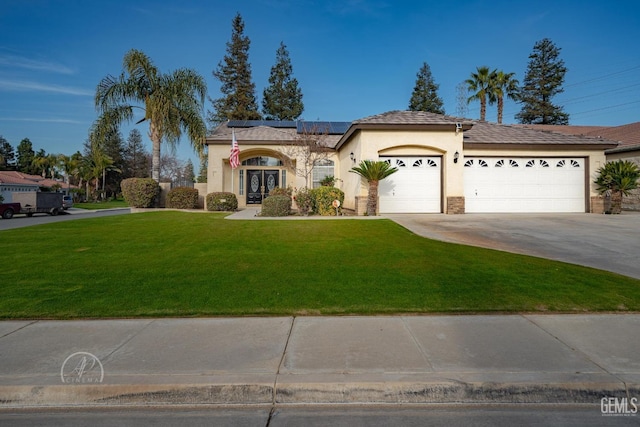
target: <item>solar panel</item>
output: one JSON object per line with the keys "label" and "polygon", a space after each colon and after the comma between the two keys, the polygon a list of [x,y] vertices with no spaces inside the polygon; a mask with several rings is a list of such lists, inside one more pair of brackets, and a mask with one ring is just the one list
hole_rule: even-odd
{"label": "solar panel", "polygon": [[337,122],[315,121],[299,121],[297,124],[297,133],[307,132],[320,133],[325,133],[333,135],[342,135],[347,131],[351,124],[351,122]]}
{"label": "solar panel", "polygon": [[227,122],[227,127],[234,128],[245,128],[261,126],[267,126],[275,128],[296,128],[296,121],[288,121],[266,120],[231,120]]}

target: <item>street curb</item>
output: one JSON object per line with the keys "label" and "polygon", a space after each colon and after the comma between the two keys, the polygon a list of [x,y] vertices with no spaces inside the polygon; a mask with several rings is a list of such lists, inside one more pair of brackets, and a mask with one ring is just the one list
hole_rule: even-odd
{"label": "street curb", "polygon": [[640,386],[635,386],[630,389],[625,388],[624,384],[582,383],[557,384],[521,383],[465,383],[453,381],[430,383],[404,382],[340,383],[289,383],[275,386],[267,384],[183,384],[123,385],[100,385],[0,386],[0,409],[36,407],[128,406],[197,405],[299,404],[451,404],[455,403],[476,404],[538,404],[542,403],[565,404],[598,404],[603,397],[616,397],[620,398],[640,395]]}

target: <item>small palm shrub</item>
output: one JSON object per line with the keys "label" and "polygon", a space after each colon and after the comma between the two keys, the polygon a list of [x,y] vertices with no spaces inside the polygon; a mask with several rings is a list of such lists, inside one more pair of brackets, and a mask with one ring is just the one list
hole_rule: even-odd
{"label": "small palm shrub", "polygon": [[312,191],[305,187],[297,191],[296,195],[294,196],[298,209],[298,214],[307,216],[310,212],[313,212],[314,202]]}
{"label": "small palm shrub", "polygon": [[290,214],[292,202],[290,197],[281,195],[277,195],[273,196],[271,195],[262,201],[262,205],[261,216],[273,217],[286,216]]}
{"label": "small palm shrub", "polygon": [[621,212],[622,199],[623,195],[629,195],[630,191],[638,188],[638,181],[640,178],[640,170],[636,164],[627,160],[618,160],[614,162],[610,162],[599,168],[597,172],[598,176],[594,182],[599,193],[610,197],[611,205],[609,209],[606,209],[606,213],[617,214]]}
{"label": "small palm shrub", "polygon": [[311,190],[311,193],[313,197],[314,211],[316,213],[323,216],[336,216],[336,208],[333,207],[333,201],[337,199],[340,201],[340,206],[337,213],[341,213],[342,207],[344,200],[344,192],[335,187],[322,186]]}
{"label": "small palm shrub", "polygon": [[198,202],[198,190],[194,188],[184,187],[178,187],[169,191],[167,195],[166,204],[166,208],[187,209],[196,209]]}
{"label": "small palm shrub", "polygon": [[125,200],[129,206],[136,208],[149,208],[155,206],[158,196],[160,193],[160,187],[156,181],[150,178],[128,178],[121,182],[122,193]]}
{"label": "small palm shrub", "polygon": [[238,207],[238,202],[235,194],[228,192],[215,192],[207,194],[206,199],[206,205],[208,211],[235,211]]}

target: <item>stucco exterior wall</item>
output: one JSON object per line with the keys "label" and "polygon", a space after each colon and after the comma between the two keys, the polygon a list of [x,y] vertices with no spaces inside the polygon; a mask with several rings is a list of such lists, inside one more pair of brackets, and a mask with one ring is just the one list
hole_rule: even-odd
{"label": "stucco exterior wall", "polygon": [[[344,182],[345,202],[345,208],[355,209],[355,197],[367,196],[368,184],[358,175],[348,171],[362,160],[379,160],[381,156],[442,156],[442,189],[443,211],[447,212],[447,199],[451,197],[464,197],[462,162],[454,163],[453,158],[456,151],[461,155],[463,151],[463,133],[454,131],[396,130],[365,130],[358,131],[340,150],[340,177]],[[356,162],[352,162],[349,157],[351,152],[355,154]]]}

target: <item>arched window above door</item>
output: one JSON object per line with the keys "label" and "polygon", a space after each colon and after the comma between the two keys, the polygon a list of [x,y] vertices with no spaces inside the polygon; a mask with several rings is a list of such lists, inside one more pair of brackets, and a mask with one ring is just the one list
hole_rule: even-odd
{"label": "arched window above door", "polygon": [[276,158],[265,156],[258,156],[256,157],[249,158],[242,161],[242,166],[282,166],[283,164],[282,160]]}

